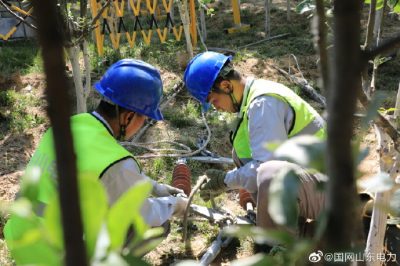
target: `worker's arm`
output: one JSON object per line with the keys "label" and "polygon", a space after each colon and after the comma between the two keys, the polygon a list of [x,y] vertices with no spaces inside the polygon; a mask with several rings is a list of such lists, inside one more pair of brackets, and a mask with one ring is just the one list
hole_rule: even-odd
{"label": "worker's arm", "polygon": [[[108,197],[109,203],[111,205],[117,201],[120,196],[139,181],[143,180],[147,180],[154,185],[154,181],[149,180],[147,176],[143,175],[139,172],[139,168],[136,163],[132,158],[128,158],[117,163],[112,166],[105,172],[101,178],[101,180],[106,189]],[[171,196],[169,197],[149,198],[145,200],[141,210],[142,215],[147,224],[151,226],[160,226],[169,219],[176,211],[180,199]]]}
{"label": "worker's arm", "polygon": [[260,96],[253,100],[249,107],[248,116],[248,122],[250,143],[252,154],[252,160],[247,163],[242,167],[229,171],[226,176],[224,181],[228,188],[234,189],[237,188],[244,188],[251,193],[257,192],[257,169],[260,164],[271,159],[272,153],[265,148],[265,143],[273,141],[285,141],[288,137],[288,133],[293,122],[294,114],[291,108],[286,102],[271,96]]}

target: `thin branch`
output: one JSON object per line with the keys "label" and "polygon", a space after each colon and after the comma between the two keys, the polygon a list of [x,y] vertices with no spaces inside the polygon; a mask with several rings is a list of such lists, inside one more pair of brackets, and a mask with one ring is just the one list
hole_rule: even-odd
{"label": "thin branch", "polygon": [[79,45],[86,36],[90,34],[92,30],[96,28],[96,23],[100,18],[105,9],[108,7],[113,0],[107,0],[107,1],[101,8],[97,14],[90,23],[89,26],[88,30],[83,30],[81,34],[75,41],[71,42],[64,46],[67,48],[73,47]]}
{"label": "thin branch", "polygon": [[396,36],[386,41],[381,43],[380,45],[373,48],[362,52],[363,61],[364,65],[366,65],[368,61],[373,59],[380,54],[388,52],[400,47],[400,34],[399,32]]}
{"label": "thin branch", "polygon": [[325,108],[326,106],[326,101],[325,97],[321,95],[311,86],[308,83],[305,79],[301,79],[295,76],[290,74],[284,70],[276,66],[272,65],[270,65],[271,67],[275,69],[283,75],[289,80],[296,84],[297,85],[312,99],[319,103]]}
{"label": "thin branch", "polygon": [[37,27],[34,25],[26,21],[26,18],[28,16],[25,16],[25,18],[24,18],[20,16],[10,9],[10,7],[2,0],[0,0],[0,4],[11,14],[20,21],[33,29],[37,30]]}
{"label": "thin branch", "polygon": [[190,194],[188,199],[188,203],[184,214],[183,223],[183,228],[182,232],[183,232],[182,242],[186,242],[187,236],[187,224],[188,216],[190,208],[190,205],[192,201],[194,196],[203,183],[206,181],[207,176],[205,175],[201,176],[200,176],[195,186],[192,190]]}

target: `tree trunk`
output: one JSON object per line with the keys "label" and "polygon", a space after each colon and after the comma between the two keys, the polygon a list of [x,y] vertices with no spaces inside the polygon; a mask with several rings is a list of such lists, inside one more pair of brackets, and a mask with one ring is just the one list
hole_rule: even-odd
{"label": "tree trunk", "polygon": [[270,35],[270,12],[271,4],[270,0],[265,0],[264,7],[265,5],[265,31],[266,37],[269,37]]}
{"label": "tree trunk", "polygon": [[71,266],[80,265],[84,266],[87,265],[85,250],[83,239],[83,233],[77,181],[76,160],[73,148],[73,141],[69,121],[71,113],[70,102],[68,91],[68,82],[65,70],[65,66],[63,46],[64,37],[62,32],[63,26],[59,19],[60,15],[57,11],[56,1],[50,0],[33,0],[32,2],[36,15],[38,26],[38,35],[40,44],[42,48],[42,53],[47,84],[46,91],[48,102],[48,113],[53,130],[54,143],[58,176],[59,193],[61,210],[61,216],[64,239],[64,245],[66,250],[65,259],[66,265]]}
{"label": "tree trunk", "polygon": [[315,19],[317,19],[316,26],[317,24],[317,30],[314,35],[316,39],[318,52],[320,57],[319,64],[319,68],[320,70],[322,83],[321,86],[325,95],[328,90],[329,80],[329,75],[327,47],[327,33],[326,20],[324,4],[324,0],[316,0],[316,9],[317,15]]}
{"label": "tree trunk", "polygon": [[[394,115],[397,120],[400,116],[400,81],[399,84],[396,100],[395,109]],[[400,128],[400,126],[396,121],[396,127],[399,128]]]}
{"label": "tree trunk", "polygon": [[[365,254],[376,254],[383,253],[385,232],[386,231],[387,215],[387,209],[391,193],[390,191],[385,191],[376,193],[372,212],[370,228],[367,240]],[[396,155],[396,162],[393,168],[393,161],[387,157],[393,157],[393,153],[396,153],[394,149],[389,146],[392,142],[389,136],[383,132],[381,128],[376,125],[374,125],[378,143],[378,149],[380,157],[380,172],[390,173],[390,176],[394,179],[396,175],[395,169],[397,169],[398,161],[398,154]],[[367,266],[377,266],[381,264],[379,261],[367,261]]]}
{"label": "tree trunk", "polygon": [[201,34],[203,41],[206,41],[207,37],[206,21],[205,20],[204,8],[201,5],[199,8],[200,18],[200,22]]}
{"label": "tree trunk", "polygon": [[376,0],[371,0],[369,14],[367,27],[366,38],[364,45],[364,49],[369,49],[372,43],[372,40],[375,39],[374,36],[374,29],[376,13]]}
{"label": "tree trunk", "polygon": [[86,104],[86,101],[89,95],[91,87],[91,69],[89,56],[89,52],[88,43],[86,39],[85,38],[82,45],[83,49],[83,56],[85,71],[85,81],[84,94],[84,98],[85,108],[87,112]]}
{"label": "tree trunk", "polygon": [[82,82],[82,76],[80,67],[79,62],[79,56],[80,50],[78,46],[74,46],[67,49],[68,54],[72,67],[72,73],[75,87],[76,95],[76,112],[79,113],[83,113],[87,111],[85,94]]}
{"label": "tree trunk", "polygon": [[[373,29],[373,39],[376,40],[377,40],[379,33],[380,28],[382,23],[383,17],[383,15],[384,7],[379,10],[376,11],[376,13]],[[377,43],[373,44],[376,45],[377,45]]]}
{"label": "tree trunk", "polygon": [[324,242],[327,252],[349,250],[356,231],[356,212],[355,208],[356,198],[356,190],[354,174],[355,170],[352,153],[351,142],[353,131],[353,116],[355,109],[357,96],[361,88],[360,66],[361,62],[360,37],[360,0],[335,0],[334,5],[334,54],[332,62],[331,82],[328,101],[328,121],[327,160],[329,181],[328,192],[328,216],[327,229],[324,236]]}
{"label": "tree trunk", "polygon": [[193,49],[190,35],[189,22],[189,16],[188,9],[187,0],[179,0],[178,7],[183,26],[186,42],[187,47],[187,51],[191,59],[193,56]]}

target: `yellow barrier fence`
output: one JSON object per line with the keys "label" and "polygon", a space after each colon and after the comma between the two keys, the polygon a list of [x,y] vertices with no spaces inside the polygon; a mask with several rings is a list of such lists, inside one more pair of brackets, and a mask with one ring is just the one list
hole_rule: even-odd
{"label": "yellow barrier fence", "polygon": [[[181,41],[183,27],[181,22],[178,27],[174,22],[171,15],[171,10],[173,7],[173,0],[164,0],[160,1],[156,0],[121,0],[113,0],[111,6],[105,8],[101,15],[101,19],[97,20],[95,26],[95,36],[98,54],[101,55],[104,53],[104,47],[105,35],[108,34],[113,48],[118,49],[120,44],[121,36],[123,33],[130,47],[134,47],[139,32],[145,44],[150,45],[154,32],[156,32],[161,44],[166,41],[171,30],[175,39]],[[190,0],[189,4],[191,21],[190,27],[192,42],[194,46],[197,42],[196,19],[195,14],[195,4],[194,0]],[[132,18],[123,17],[128,4],[133,14],[133,30],[128,30],[125,24],[126,19]],[[96,17],[100,11],[102,4],[100,0],[90,0],[92,16]],[[159,21],[161,4],[165,12],[165,23],[162,28]],[[144,16],[148,17],[146,28],[142,26]],[[113,9],[114,14],[112,16],[110,9]],[[115,18],[117,23],[113,22]]]}

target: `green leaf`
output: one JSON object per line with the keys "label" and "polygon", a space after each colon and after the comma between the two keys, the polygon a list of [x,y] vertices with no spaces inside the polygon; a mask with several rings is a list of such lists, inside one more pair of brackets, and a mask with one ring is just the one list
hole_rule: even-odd
{"label": "green leaf", "polygon": [[269,190],[269,199],[268,210],[271,217],[277,224],[284,225],[294,229],[296,229],[298,225],[298,190],[300,182],[297,174],[293,170],[289,169],[282,169],[275,178],[272,179]]}
{"label": "green leaf", "polygon": [[376,175],[373,176],[366,179],[363,179],[358,181],[358,185],[365,190],[372,193],[383,192],[391,189],[394,185],[394,181],[391,179],[389,174],[384,172],[381,172]]}
{"label": "green leaf", "polygon": [[142,239],[144,233],[148,227],[141,216],[140,209],[142,204],[149,194],[152,188],[151,183],[146,181],[141,181],[124,193],[119,199],[111,208],[107,217],[107,223],[109,234],[111,238],[111,249],[113,250],[121,248],[125,239],[127,231],[130,225],[134,226],[135,237],[133,241],[138,241]]}
{"label": "green leaf", "polygon": [[309,169],[314,169],[320,172],[324,172],[326,168],[325,167],[325,152],[326,146],[325,142],[316,137],[307,135],[302,135],[291,138],[281,144],[274,152],[274,158],[277,160],[282,160],[294,163]]}
{"label": "green leaf", "polygon": [[97,241],[97,238],[99,234],[102,224],[105,223],[105,219],[108,208],[107,196],[103,185],[95,178],[88,176],[81,176],[79,179],[79,185],[81,208],[82,217],[86,243],[87,252],[89,259],[93,256]]}
{"label": "green leaf", "polygon": [[21,180],[21,187],[20,192],[22,196],[28,198],[31,202],[36,202],[39,194],[39,189],[41,172],[39,167],[27,167],[26,171]]}
{"label": "green leaf", "polygon": [[12,208],[12,214],[6,225],[4,232],[5,237],[12,256],[17,265],[61,265],[62,255],[61,251],[55,248],[49,243],[45,237],[47,233],[43,225],[42,218],[38,217],[31,212],[29,201],[24,198],[20,198]]}
{"label": "green leaf", "polygon": [[398,0],[388,0],[388,4],[390,8],[391,8],[393,12],[399,14],[400,12],[400,1]]}
{"label": "green leaf", "polygon": [[46,232],[50,242],[56,247],[60,249],[63,249],[64,245],[63,237],[63,233],[61,223],[61,217],[59,201],[58,194],[54,195],[52,199],[51,199],[46,207],[44,214],[44,223],[46,230]]}
{"label": "green leaf", "polygon": [[25,218],[29,219],[29,218],[33,217],[34,214],[32,210],[32,205],[30,201],[26,198],[20,198],[17,200],[11,205],[10,210],[11,214],[12,214],[21,218]]}
{"label": "green leaf", "polygon": [[398,2],[398,4],[393,7],[393,12],[398,13],[396,14],[400,14],[400,2]]}
{"label": "green leaf", "polygon": [[290,258],[294,265],[295,263],[296,262],[303,261],[310,253],[312,246],[313,248],[313,243],[310,241],[301,239],[296,242],[293,247],[288,254],[290,257]]}
{"label": "green leaf", "polygon": [[367,112],[365,117],[361,120],[361,125],[363,129],[368,129],[370,121],[372,121],[377,116],[377,112],[380,106],[382,106],[383,102],[385,98],[383,94],[379,92],[376,92],[372,98],[368,106]]}
{"label": "green leaf", "polygon": [[164,239],[164,237],[158,237],[160,238],[156,238],[149,240],[145,240],[138,243],[137,242],[136,248],[135,248],[131,251],[134,256],[140,257],[144,255],[157,247]]}

